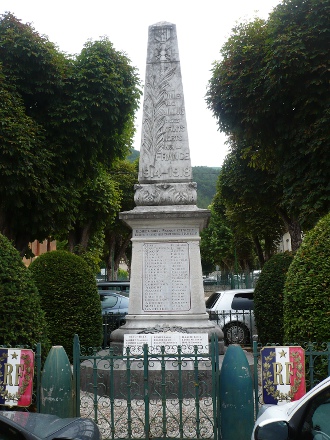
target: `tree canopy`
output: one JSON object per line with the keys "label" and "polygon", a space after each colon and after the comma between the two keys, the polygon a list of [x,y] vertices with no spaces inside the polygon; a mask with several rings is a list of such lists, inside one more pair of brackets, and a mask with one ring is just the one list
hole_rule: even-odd
{"label": "tree canopy", "polygon": [[105,200],[97,199],[101,185],[105,189],[104,193],[112,200],[113,208],[102,206],[103,215],[113,213],[119,202],[116,183],[109,174],[113,163],[119,159],[124,159],[130,150],[134,131],[134,114],[138,106],[141,93],[137,72],[126,55],[115,50],[111,42],[106,38],[93,42],[88,40],[80,54],[74,57],[65,56],[44,36],[40,36],[30,24],[24,24],[11,14],[0,15],[0,116],[3,124],[0,128],[0,164],[1,168],[0,211],[0,231],[12,240],[21,253],[25,252],[28,242],[38,239],[42,240],[48,236],[80,229],[83,219],[88,223],[93,212],[101,216],[99,209],[92,211],[89,202],[93,197],[94,205],[100,207]]}
{"label": "tree canopy", "polygon": [[[267,21],[258,19],[236,25],[231,36],[221,49],[221,60],[214,64],[206,98],[208,106],[218,120],[219,128],[230,136],[231,148],[242,159],[246,160],[250,170],[246,167],[247,174],[263,171],[268,174],[279,196],[274,201],[274,208],[288,226],[294,244],[301,245],[301,228],[307,230],[330,209],[330,170],[328,166],[330,153],[328,146],[330,137],[329,127],[330,111],[329,83],[330,77],[329,43],[330,33],[330,0],[284,0],[272,12]],[[263,198],[262,189],[257,195]]]}

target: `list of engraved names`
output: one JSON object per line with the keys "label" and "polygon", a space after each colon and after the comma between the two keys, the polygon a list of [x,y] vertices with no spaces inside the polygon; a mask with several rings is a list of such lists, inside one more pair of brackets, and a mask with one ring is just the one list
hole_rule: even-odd
{"label": "list of engraved names", "polygon": [[143,310],[151,312],[182,311],[189,311],[191,306],[189,282],[189,250],[188,243],[176,242],[171,243],[145,243],[143,246]]}

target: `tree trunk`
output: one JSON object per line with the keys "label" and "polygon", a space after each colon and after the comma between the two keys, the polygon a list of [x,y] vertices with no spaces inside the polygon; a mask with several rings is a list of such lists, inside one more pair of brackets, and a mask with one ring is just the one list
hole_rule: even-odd
{"label": "tree trunk", "polygon": [[263,268],[265,261],[263,252],[261,244],[259,239],[258,236],[254,236],[253,239],[253,240],[258,258],[260,265],[261,268]]}
{"label": "tree trunk", "polygon": [[291,247],[293,252],[297,251],[299,248],[302,242],[302,233],[300,223],[295,219],[290,218],[285,211],[280,208],[276,208],[279,215],[284,223],[290,235],[291,239]]}
{"label": "tree trunk", "polygon": [[132,234],[130,232],[125,238],[121,237],[121,242],[119,248],[117,249],[116,250],[114,262],[115,266],[115,270],[118,275],[118,273],[120,263],[124,258],[125,252],[129,243],[131,239]]}
{"label": "tree trunk", "polygon": [[68,238],[68,249],[71,253],[75,253],[76,251],[76,247],[79,246],[86,251],[87,249],[90,237],[90,224],[89,224],[87,225],[86,225],[81,228],[77,227],[72,230],[69,231]]}

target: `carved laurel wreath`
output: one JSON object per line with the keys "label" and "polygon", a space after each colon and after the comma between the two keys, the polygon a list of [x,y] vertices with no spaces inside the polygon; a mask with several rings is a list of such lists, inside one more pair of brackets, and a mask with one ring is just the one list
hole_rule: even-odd
{"label": "carved laurel wreath", "polygon": [[303,376],[304,369],[299,351],[293,351],[291,354],[294,360],[293,361],[294,367],[297,371],[295,376],[293,385],[288,393],[282,393],[278,390],[276,388],[273,381],[270,379],[271,375],[270,369],[273,358],[276,356],[275,350],[269,353],[269,356],[264,357],[265,361],[263,365],[263,372],[264,388],[268,395],[272,396],[275,400],[291,400],[294,396],[300,387]]}
{"label": "carved laurel wreath", "polygon": [[[21,357],[23,361],[24,365],[23,375],[21,384],[18,389],[17,393],[9,393],[5,388],[2,377],[4,373],[0,373],[0,396],[7,400],[18,401],[24,394],[32,379],[33,370],[32,370],[30,357],[27,355],[22,355]],[[0,363],[4,361],[8,358],[8,354],[4,353],[0,358]]]}

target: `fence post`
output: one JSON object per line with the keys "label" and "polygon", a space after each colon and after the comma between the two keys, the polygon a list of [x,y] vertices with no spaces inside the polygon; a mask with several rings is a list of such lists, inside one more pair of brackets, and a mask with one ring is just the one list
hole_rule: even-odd
{"label": "fence post", "polygon": [[73,417],[80,417],[80,345],[79,336],[75,333],[73,343]]}
{"label": "fence post", "polygon": [[149,377],[148,364],[149,366],[148,345],[144,343],[143,348],[143,361],[144,373],[143,377],[144,385],[144,391],[143,389],[144,394],[145,414],[145,438],[148,439],[150,438],[150,428],[149,407]]}
{"label": "fence post", "polygon": [[39,341],[36,346],[36,366],[37,368],[36,373],[37,371],[36,378],[36,409],[37,413],[40,413],[41,403],[41,392],[40,394],[41,386],[41,344]]}
{"label": "fence post", "polygon": [[257,416],[259,409],[259,402],[258,383],[258,379],[259,381],[258,374],[258,356],[259,358],[258,349],[258,344],[257,340],[253,340],[253,349],[254,369],[254,390],[255,410],[255,415]]}
{"label": "fence post", "polygon": [[220,374],[220,394],[221,416],[221,440],[250,440],[254,424],[254,414],[253,391],[252,380],[249,363],[242,349],[239,345],[230,345],[225,354]]}

